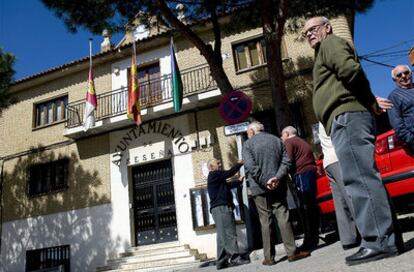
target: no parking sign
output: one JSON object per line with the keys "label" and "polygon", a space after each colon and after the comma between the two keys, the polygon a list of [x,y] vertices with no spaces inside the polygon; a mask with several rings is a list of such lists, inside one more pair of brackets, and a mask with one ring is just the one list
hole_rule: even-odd
{"label": "no parking sign", "polygon": [[238,123],[243,121],[249,116],[251,108],[251,101],[249,97],[244,93],[240,91],[233,91],[223,97],[219,105],[220,115],[224,121],[230,124]]}

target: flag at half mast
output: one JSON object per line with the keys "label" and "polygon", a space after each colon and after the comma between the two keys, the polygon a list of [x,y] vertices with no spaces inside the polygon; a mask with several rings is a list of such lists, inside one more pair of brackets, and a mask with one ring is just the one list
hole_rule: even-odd
{"label": "flag at half mast", "polygon": [[85,107],[84,116],[84,122],[83,127],[85,132],[90,128],[94,126],[95,126],[95,113],[97,106],[97,99],[95,91],[94,80],[92,68],[92,40],[90,40],[90,63],[88,79],[88,90],[87,90]]}
{"label": "flag at half mast", "polygon": [[173,99],[174,111],[177,112],[181,111],[182,106],[183,94],[183,85],[180,72],[178,66],[175,54],[174,46],[173,42],[173,38],[171,37],[170,47],[171,63],[171,86]]}
{"label": "flag at half mast", "polygon": [[134,120],[135,124],[136,123],[138,127],[142,122],[140,110],[140,100],[139,102],[140,92],[137,77],[136,55],[135,40],[133,43],[133,51],[131,63],[130,77],[129,81],[128,92],[128,100],[127,117]]}

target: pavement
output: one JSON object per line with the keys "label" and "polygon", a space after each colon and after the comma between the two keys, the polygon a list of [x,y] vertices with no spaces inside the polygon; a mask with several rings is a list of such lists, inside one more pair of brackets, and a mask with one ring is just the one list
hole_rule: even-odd
{"label": "pavement", "polygon": [[[399,221],[403,232],[403,237],[405,248],[405,252],[395,257],[380,260],[352,266],[347,266],[344,258],[356,252],[359,248],[344,251],[339,241],[329,241],[334,235],[327,234],[321,235],[319,246],[312,252],[310,257],[290,263],[287,260],[286,254],[282,244],[276,245],[276,264],[272,266],[263,266],[261,263],[263,259],[263,250],[255,250],[250,255],[251,263],[245,265],[227,268],[219,271],[230,272],[270,271],[285,272],[294,272],[298,271],[315,272],[341,271],[348,272],[380,272],[384,271],[401,272],[414,272],[414,213],[407,216],[399,217]],[[203,267],[179,270],[180,271],[198,271],[202,272],[217,271],[213,262],[201,264]],[[301,241],[297,239],[297,244],[300,245]]]}

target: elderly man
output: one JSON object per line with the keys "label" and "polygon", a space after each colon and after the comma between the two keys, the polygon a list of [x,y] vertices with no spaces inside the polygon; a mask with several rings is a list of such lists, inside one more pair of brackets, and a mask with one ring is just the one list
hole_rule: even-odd
{"label": "elderly man", "polygon": [[243,158],[245,162],[245,168],[251,192],[258,211],[261,227],[264,256],[263,265],[271,265],[275,264],[275,248],[273,243],[274,229],[272,222],[272,216],[275,214],[281,234],[282,239],[290,262],[309,256],[309,252],[304,252],[297,250],[292,228],[289,221],[289,214],[286,201],[286,192],[287,194],[286,179],[290,163],[284,147],[280,139],[273,135],[263,132],[264,129],[262,124],[258,122],[253,122],[248,126],[247,133],[249,139],[244,143],[243,150]]}
{"label": "elderly man", "polygon": [[394,128],[396,136],[404,141],[412,148],[414,148],[414,85],[412,79],[412,72],[407,65],[397,65],[391,72],[392,77],[398,87],[389,95],[388,99],[392,101],[394,105],[392,109],[388,111],[388,114],[391,125]]}
{"label": "elderly man", "polygon": [[297,130],[291,126],[286,126],[281,133],[281,138],[285,146],[290,160],[292,164],[291,171],[293,179],[295,185],[299,200],[301,216],[303,220],[304,234],[304,242],[300,249],[311,250],[317,247],[319,239],[319,212],[316,200],[316,165],[311,145],[301,138],[297,136]]}
{"label": "elderly man", "polygon": [[318,119],[323,125],[327,133],[331,137],[342,172],[342,177],[347,193],[350,195],[355,214],[355,222],[362,238],[360,250],[345,259],[348,265],[354,265],[397,255],[398,251],[395,242],[395,235],[390,204],[379,173],[374,162],[375,120],[372,113],[378,114],[382,112],[371,91],[369,83],[358,60],[355,50],[348,42],[332,33],[332,27],[328,19],[324,17],[314,17],[306,21],[304,28],[304,33],[310,45],[315,51],[315,60],[313,70],[313,104],[315,113]]}
{"label": "elderly man", "polygon": [[[238,247],[235,221],[233,211],[234,207],[232,195],[230,190],[231,184],[226,181],[229,178],[235,175],[239,170],[243,164],[243,161],[239,161],[230,169],[226,171],[222,170],[220,161],[214,158],[208,161],[208,167],[209,171],[207,183],[207,187],[210,200],[210,211],[213,217],[216,227],[217,235],[216,239],[217,245],[217,257],[216,266],[217,270],[232,266],[245,264],[251,261],[247,259],[244,259],[240,256]],[[239,185],[241,181],[235,181],[235,186]]]}

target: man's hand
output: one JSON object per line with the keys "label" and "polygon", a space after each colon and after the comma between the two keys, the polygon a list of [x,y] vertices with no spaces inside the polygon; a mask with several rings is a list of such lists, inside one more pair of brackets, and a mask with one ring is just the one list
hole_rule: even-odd
{"label": "man's hand", "polygon": [[237,162],[235,163],[242,165],[244,164],[244,161],[242,160],[237,160]]}
{"label": "man's hand", "polygon": [[388,100],[388,99],[376,96],[376,100],[380,108],[384,110],[385,111],[390,109],[394,106],[393,105],[392,101]]}
{"label": "man's hand", "polygon": [[273,177],[269,179],[266,184],[267,189],[272,190],[278,189],[277,188],[278,186],[280,181],[275,177]]}

